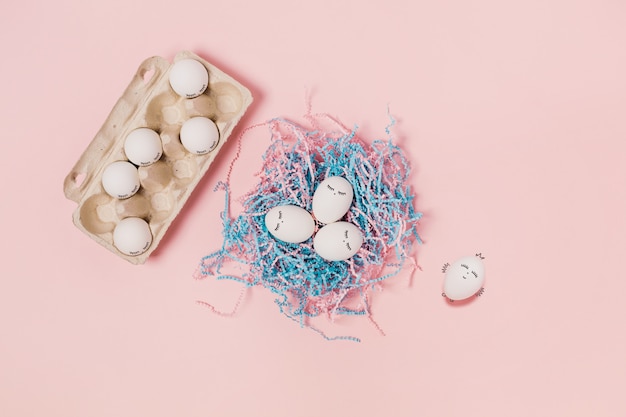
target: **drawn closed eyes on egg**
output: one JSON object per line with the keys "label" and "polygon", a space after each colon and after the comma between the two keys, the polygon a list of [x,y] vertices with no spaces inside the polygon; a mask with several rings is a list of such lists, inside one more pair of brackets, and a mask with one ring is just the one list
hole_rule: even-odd
{"label": "drawn closed eyes on egg", "polygon": [[460,259],[451,264],[444,267],[445,276],[444,281],[444,296],[453,301],[465,299],[474,295],[481,295],[485,276],[485,270],[482,256],[476,256],[467,256]]}
{"label": "drawn closed eyes on egg", "polygon": [[314,237],[313,244],[316,253],[323,258],[330,261],[337,261],[346,260],[355,255],[362,245],[364,239],[360,230],[352,223],[340,221],[328,224],[321,228]]}
{"label": "drawn closed eyes on egg", "polygon": [[351,184],[345,178],[337,176],[331,176],[322,181],[316,189],[312,201],[312,210],[317,220],[326,224],[334,222],[342,218],[348,211],[352,203],[354,192]]}
{"label": "drawn closed eyes on egg", "polygon": [[333,193],[340,196],[346,196],[347,194],[348,193],[340,190],[338,190],[330,185],[331,184],[326,184],[326,188]]}
{"label": "drawn closed eyes on egg", "polygon": [[273,207],[265,216],[265,225],[272,236],[281,241],[291,243],[300,243],[305,241],[313,235],[315,224],[313,218],[307,211],[300,207],[293,205],[284,205]]}
{"label": "drawn closed eyes on egg", "polygon": [[278,217],[276,220],[276,226],[273,230],[276,232],[279,228],[281,224],[282,223],[284,222],[283,217],[283,212],[281,208],[279,206],[278,211]]}

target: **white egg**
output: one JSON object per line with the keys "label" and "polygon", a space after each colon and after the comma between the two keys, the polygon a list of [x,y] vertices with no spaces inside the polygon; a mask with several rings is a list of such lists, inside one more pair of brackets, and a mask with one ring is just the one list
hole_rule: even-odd
{"label": "white egg", "polygon": [[136,256],[145,252],[150,246],[152,242],[152,234],[148,223],[143,219],[136,217],[129,217],[120,221],[116,226],[113,233],[113,242],[115,247],[121,252],[130,256]]}
{"label": "white egg", "polygon": [[268,211],[265,217],[265,224],[269,232],[276,238],[282,241],[290,243],[300,243],[305,241],[313,235],[315,226],[312,216],[303,208],[293,205],[283,205],[274,207]]}
{"label": "white egg", "polygon": [[182,145],[190,152],[199,155],[205,154],[215,149],[219,141],[219,131],[216,125],[211,119],[204,117],[193,117],[185,122],[181,127],[180,138]]}
{"label": "white egg", "polygon": [[133,164],[141,166],[147,166],[152,164],[161,158],[163,150],[162,149],[162,143],[159,134],[153,130],[148,128],[138,128],[129,133],[125,139],[124,150],[126,156]]}
{"label": "white egg", "polygon": [[319,184],[314,194],[312,202],[312,210],[317,220],[323,223],[332,223],[342,218],[348,211],[352,203],[354,193],[352,186],[347,180],[342,177],[336,176],[332,176],[327,178]]}
{"label": "white egg", "polygon": [[479,256],[466,256],[456,261],[447,267],[444,280],[444,295],[451,300],[463,300],[477,293],[482,288],[485,277],[485,271],[484,264]]}
{"label": "white egg", "polygon": [[323,258],[330,261],[337,261],[346,260],[353,256],[359,250],[363,243],[364,238],[360,230],[352,223],[340,221],[328,224],[321,228],[316,234],[313,241],[314,248],[317,254]]}
{"label": "white egg", "polygon": [[104,170],[102,176],[102,185],[107,194],[115,198],[122,199],[128,198],[135,194],[139,189],[140,183],[137,167],[127,161],[117,161],[108,165]]}
{"label": "white egg", "polygon": [[183,59],[174,63],[170,71],[169,77],[169,81],[172,88],[177,94],[185,98],[195,98],[202,94],[206,89],[208,85],[208,72],[205,66],[198,61],[193,59]]}

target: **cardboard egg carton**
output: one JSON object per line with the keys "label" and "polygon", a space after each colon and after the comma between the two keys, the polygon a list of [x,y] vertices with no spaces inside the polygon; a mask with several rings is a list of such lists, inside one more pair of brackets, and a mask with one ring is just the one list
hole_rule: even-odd
{"label": "cardboard egg carton", "polygon": [[[173,62],[190,57],[200,62],[207,68],[209,75],[209,84],[205,92],[197,98],[189,99],[178,96],[169,85],[169,72],[173,64],[160,57],[150,57],[143,62],[101,128],[65,179],[64,191],[67,198],[76,202],[78,206],[73,215],[74,224],[81,230],[97,242],[119,256],[134,264],[143,264],[154,250],[215,158],[237,124],[253,100],[250,91],[231,77],[192,52],[184,51],[176,55]],[[103,169],[114,161],[128,160],[124,152],[124,140],[133,129],[145,127],[155,130],[162,137],[163,155],[156,163],[138,168],[141,185],[138,192],[130,198],[121,200],[109,196],[104,190],[101,181]],[[127,217],[140,217],[148,222],[153,238],[150,248],[138,256],[128,256],[117,250],[113,243],[113,232],[117,223]],[[216,123],[220,134],[219,143],[213,151],[203,155],[192,154],[183,147],[179,137],[181,126],[187,119],[197,116],[208,117]]]}

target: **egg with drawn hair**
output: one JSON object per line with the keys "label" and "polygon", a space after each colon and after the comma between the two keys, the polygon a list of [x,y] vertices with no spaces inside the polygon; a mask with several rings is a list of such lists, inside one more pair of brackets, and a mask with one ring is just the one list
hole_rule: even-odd
{"label": "egg with drawn hair", "polygon": [[271,208],[265,216],[265,225],[271,235],[281,241],[289,243],[300,243],[306,241],[313,235],[315,227],[315,223],[311,215],[304,209],[295,205],[282,205]]}
{"label": "egg with drawn hair", "polygon": [[348,259],[355,255],[362,245],[364,240],[363,235],[357,226],[351,223],[343,221],[328,224],[321,228],[316,234],[313,241],[313,245],[316,252],[319,256],[329,261],[340,261]]}
{"label": "egg with drawn hair", "polygon": [[466,299],[478,293],[482,288],[485,278],[485,268],[481,256],[464,256],[451,264],[445,266],[444,290],[444,295],[449,299],[453,301]]}
{"label": "egg with drawn hair", "polygon": [[352,185],[345,178],[338,176],[331,176],[322,181],[316,189],[312,201],[312,210],[316,219],[322,223],[328,224],[339,220],[347,213],[351,206],[354,194]]}

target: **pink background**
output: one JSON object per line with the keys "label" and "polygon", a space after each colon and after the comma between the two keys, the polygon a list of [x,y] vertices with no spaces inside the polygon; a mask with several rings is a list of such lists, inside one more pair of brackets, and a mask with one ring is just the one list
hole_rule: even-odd
{"label": "pink background", "polygon": [[[3,145],[0,156],[2,178],[0,300],[0,415],[5,416],[452,416],[622,416],[626,414],[625,250],[626,156],[626,4],[620,0],[440,1],[193,1],[23,1],[3,1],[0,16]],[[394,277],[374,299],[374,316],[387,335],[382,337],[365,319],[342,320],[332,330],[361,337],[363,343],[329,342],[281,317],[268,291],[252,289],[235,318],[221,318],[195,303],[203,299],[228,311],[234,304],[240,287],[210,280],[194,281],[191,276],[202,256],[220,247],[222,193],[212,193],[235,154],[234,140],[226,146],[153,257],[145,265],[136,267],[107,252],[71,224],[75,204],[63,197],[62,181],[101,125],[142,60],[155,54],[170,59],[181,49],[192,50],[236,77],[253,91],[256,101],[241,123],[244,127],[281,115],[301,122],[308,90],[315,111],[332,113],[348,125],[358,124],[365,139],[383,138],[387,104],[398,121],[395,135],[412,160],[418,209],[426,213],[420,229],[426,243],[417,249],[421,272]],[[481,250],[486,256],[486,294],[468,305],[450,306],[441,298],[442,264]],[[251,175],[269,141],[262,134],[246,138],[234,192],[243,193],[255,183]]]}

